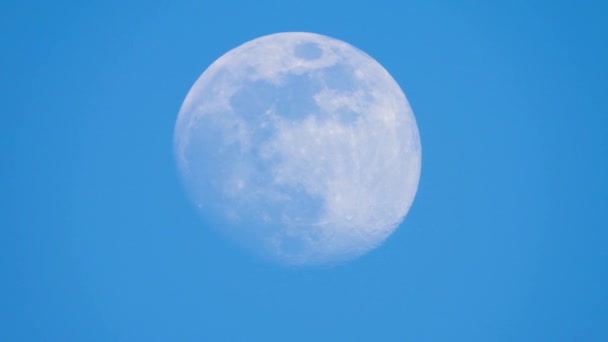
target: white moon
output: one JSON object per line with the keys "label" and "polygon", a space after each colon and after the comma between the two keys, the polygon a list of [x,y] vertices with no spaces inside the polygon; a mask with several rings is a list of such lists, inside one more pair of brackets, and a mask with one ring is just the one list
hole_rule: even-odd
{"label": "white moon", "polygon": [[343,41],[312,33],[293,32],[268,35],[248,42],[226,53],[209,66],[191,88],[180,109],[175,128],[174,147],[178,165],[186,187],[207,222],[233,239],[266,257],[282,263],[297,265],[341,262],[361,255],[381,244],[403,220],[411,205],[418,186],[421,164],[421,146],[416,121],[406,98],[397,83],[381,65],[368,55]]}

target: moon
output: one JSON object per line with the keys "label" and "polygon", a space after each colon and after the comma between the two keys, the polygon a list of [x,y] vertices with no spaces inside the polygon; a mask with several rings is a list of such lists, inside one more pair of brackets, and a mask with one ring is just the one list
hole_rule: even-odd
{"label": "moon", "polygon": [[421,145],[416,120],[407,99],[397,83],[381,65],[367,54],[343,41],[314,33],[288,32],[268,35],[247,42],[227,52],[208,67],[190,89],[179,111],[174,132],[174,149],[179,171],[186,189],[207,224],[234,241],[266,259],[290,265],[334,264],[354,259],[374,249],[395,231],[409,211],[417,191],[421,167]]}

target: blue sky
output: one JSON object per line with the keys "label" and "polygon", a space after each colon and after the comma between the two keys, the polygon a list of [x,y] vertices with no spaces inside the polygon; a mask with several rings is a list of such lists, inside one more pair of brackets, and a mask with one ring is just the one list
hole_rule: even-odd
{"label": "blue sky", "polygon": [[[513,1],[507,2],[393,1],[154,1],[6,2],[0,5],[1,89],[0,180],[0,341],[608,341],[608,124],[605,95],[608,70],[607,5],[600,1]],[[379,61],[402,86],[417,116],[423,151],[422,174],[417,198],[406,220],[381,248],[348,264],[332,268],[292,269],[261,262],[226,241],[203,224],[181,187],[172,152],[173,127],[180,104],[193,82],[209,64],[229,49],[258,36],[283,31],[311,31],[350,42]]]}

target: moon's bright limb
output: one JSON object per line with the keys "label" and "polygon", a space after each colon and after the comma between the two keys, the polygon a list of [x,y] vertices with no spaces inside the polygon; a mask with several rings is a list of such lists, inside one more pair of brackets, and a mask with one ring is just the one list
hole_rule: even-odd
{"label": "moon's bright limb", "polygon": [[268,35],[248,42],[228,52],[213,63],[194,84],[183,102],[176,124],[174,146],[178,164],[187,189],[201,211],[217,229],[249,247],[279,262],[290,264],[332,263],[354,258],[376,247],[391,234],[407,214],[416,193],[420,174],[421,152],[418,129],[407,99],[395,81],[382,66],[369,56],[345,42],[317,34],[296,32]]}

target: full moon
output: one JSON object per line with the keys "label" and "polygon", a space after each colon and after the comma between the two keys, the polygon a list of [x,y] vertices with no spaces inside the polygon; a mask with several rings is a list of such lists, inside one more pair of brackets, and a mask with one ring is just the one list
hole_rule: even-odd
{"label": "full moon", "polygon": [[367,54],[343,41],[313,33],[290,32],[268,35],[246,42],[223,55],[208,67],[193,85],[182,104],[175,126],[174,149],[179,170],[188,193],[209,226],[264,258],[288,265],[335,264],[356,258],[377,247],[400,225],[410,208],[417,190],[421,166],[421,146],[416,121],[407,99],[397,83],[382,66]]}

